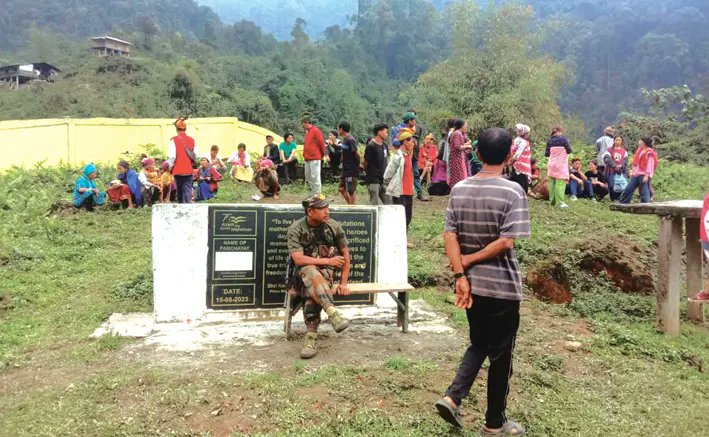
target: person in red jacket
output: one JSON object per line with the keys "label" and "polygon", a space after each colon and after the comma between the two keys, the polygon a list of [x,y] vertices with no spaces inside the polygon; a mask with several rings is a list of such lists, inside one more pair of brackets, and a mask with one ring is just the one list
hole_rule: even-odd
{"label": "person in red jacket", "polygon": [[[703,208],[700,220],[700,235],[701,243],[705,258],[709,261],[709,192],[704,199]],[[693,300],[704,301],[709,302],[709,278],[705,278],[704,291],[701,291],[692,297]]]}
{"label": "person in red jacket", "polygon": [[307,112],[302,115],[301,120],[305,133],[303,152],[303,156],[305,163],[305,179],[310,189],[310,194],[313,195],[321,193],[321,163],[326,151],[326,144],[321,130],[313,124],[313,115]]}
{"label": "person in red jacket", "polygon": [[192,193],[193,171],[197,164],[196,158],[199,154],[194,139],[186,134],[187,125],[184,118],[178,118],[174,123],[177,132],[176,136],[172,138],[168,146],[168,160],[171,172],[174,177],[177,187],[177,199],[178,203],[191,203],[193,194]]}

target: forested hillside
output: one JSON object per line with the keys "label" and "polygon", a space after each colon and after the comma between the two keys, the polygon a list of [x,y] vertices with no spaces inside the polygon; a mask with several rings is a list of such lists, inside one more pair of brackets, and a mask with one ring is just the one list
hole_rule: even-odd
{"label": "forested hillside", "polygon": [[[314,111],[325,129],[345,118],[351,120],[358,136],[365,137],[371,124],[381,120],[393,123],[408,107],[417,106],[423,122],[434,132],[446,116],[465,115],[476,129],[491,124],[510,126],[521,120],[533,126],[537,140],[545,136],[550,124],[562,122],[577,139],[593,139],[606,124],[620,123],[627,132],[652,131],[659,143],[671,145],[673,159],[689,159],[706,149],[707,116],[705,96],[709,88],[709,27],[703,25],[709,15],[709,2],[698,0],[670,0],[660,3],[649,0],[594,1],[527,0],[528,5],[466,1],[366,0],[342,4],[329,0],[275,1],[232,4],[265,11],[275,8],[269,19],[224,24],[211,10],[190,0],[165,1],[113,0],[48,0],[40,4],[9,0],[8,7],[0,9],[0,64],[43,61],[56,65],[63,71],[55,84],[40,84],[12,92],[0,89],[0,119],[59,117],[169,117],[182,113],[201,115],[231,115],[281,131],[295,128],[301,111]],[[107,33],[136,43],[131,59],[101,59],[92,57],[86,37]],[[278,41],[271,33],[276,25],[287,30],[288,41]],[[353,7],[345,26],[339,26],[337,13]],[[319,40],[308,34],[316,24],[325,28]]]}

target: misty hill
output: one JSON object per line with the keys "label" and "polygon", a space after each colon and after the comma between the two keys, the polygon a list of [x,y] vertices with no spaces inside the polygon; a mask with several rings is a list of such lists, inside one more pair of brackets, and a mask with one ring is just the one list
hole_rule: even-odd
{"label": "misty hill", "polygon": [[190,0],[47,0],[39,2],[29,2],[21,0],[3,0],[0,9],[0,49],[7,48],[13,49],[22,46],[26,40],[26,30],[32,26],[70,37],[84,37],[100,35],[107,33],[120,33],[120,28],[150,27],[155,26],[155,30],[166,30],[177,31],[186,36],[201,36],[210,23],[219,23],[219,18],[213,11]]}

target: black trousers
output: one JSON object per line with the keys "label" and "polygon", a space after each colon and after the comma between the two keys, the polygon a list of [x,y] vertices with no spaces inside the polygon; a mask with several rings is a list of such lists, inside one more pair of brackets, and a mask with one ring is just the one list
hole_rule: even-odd
{"label": "black trousers", "polygon": [[297,161],[292,161],[281,165],[276,169],[278,170],[279,182],[281,182],[280,179],[283,179],[282,184],[289,184],[296,179],[296,171]]}
{"label": "black trousers", "polygon": [[402,195],[398,197],[392,197],[393,204],[397,205],[401,205],[405,207],[405,212],[407,232],[412,218],[413,200],[413,196],[409,195]]}
{"label": "black trousers", "polygon": [[471,343],[466,350],[456,375],[446,392],[459,406],[469,394],[470,390],[485,359],[490,359],[490,364],[488,372],[486,424],[487,428],[500,428],[507,421],[505,414],[507,397],[509,390],[509,380],[512,374],[512,359],[519,322],[519,302],[474,295],[472,307],[466,311],[470,329],[470,337]]}
{"label": "black trousers", "polygon": [[94,200],[94,196],[89,196],[77,207],[75,208],[79,209],[84,208],[86,211],[91,212],[93,211],[96,204]]}

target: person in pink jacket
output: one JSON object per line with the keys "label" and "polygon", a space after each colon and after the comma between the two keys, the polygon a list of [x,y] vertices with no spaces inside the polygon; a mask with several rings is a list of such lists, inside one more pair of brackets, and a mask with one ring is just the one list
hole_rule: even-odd
{"label": "person in pink jacket", "polygon": [[568,206],[565,202],[565,189],[570,177],[569,170],[568,156],[573,152],[569,142],[563,134],[563,129],[557,126],[552,129],[551,138],[548,140],[545,152],[545,156],[549,158],[548,165],[548,174],[549,199],[552,206],[557,205],[562,208],[567,208]]}

